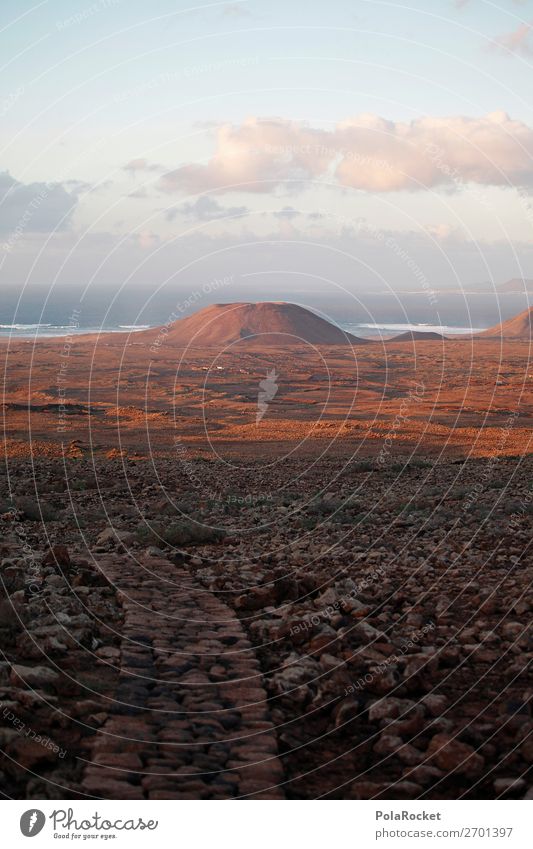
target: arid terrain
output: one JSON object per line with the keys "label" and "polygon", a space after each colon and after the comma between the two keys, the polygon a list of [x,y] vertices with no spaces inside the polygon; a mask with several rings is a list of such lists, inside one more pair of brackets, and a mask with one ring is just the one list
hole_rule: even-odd
{"label": "arid terrain", "polygon": [[[203,322],[185,318],[185,334],[173,325],[143,332],[48,340],[0,339],[0,350],[4,363],[4,421],[7,456],[62,456],[64,451],[77,456],[98,456],[113,447],[138,457],[167,456],[173,447],[191,454],[229,455],[260,451],[276,457],[289,453],[315,454],[332,451],[355,456],[377,455],[392,428],[395,448],[435,455],[479,456],[527,454],[533,421],[531,339],[526,336],[483,336],[466,339],[405,339],[364,343],[347,335],[342,344],[323,345],[324,334],[296,318],[292,334],[285,318],[277,327],[271,316],[268,332],[262,322],[249,338],[237,321],[227,322],[226,310],[206,309]],[[273,370],[276,388],[265,415],[257,422],[259,384]],[[202,346],[202,328],[209,344]]]}
{"label": "arid terrain", "polygon": [[209,344],[202,342],[202,320],[138,333],[50,340],[2,339],[5,456],[0,477],[1,576],[1,791],[13,798],[432,798],[533,798],[532,652],[533,408],[531,342],[523,330],[468,339],[414,338],[369,343],[350,337],[341,340],[314,320],[248,314],[245,325],[216,312],[209,315]]}

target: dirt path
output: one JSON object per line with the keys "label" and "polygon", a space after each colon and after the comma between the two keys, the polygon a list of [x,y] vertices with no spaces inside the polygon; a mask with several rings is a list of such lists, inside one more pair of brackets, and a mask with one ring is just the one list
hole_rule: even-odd
{"label": "dirt path", "polygon": [[96,736],[83,778],[81,792],[103,798],[131,799],[198,798],[223,799],[244,797],[261,798],[284,798],[277,785],[284,779],[274,732],[269,718],[259,665],[252,647],[234,613],[212,593],[202,588],[186,569],[159,558],[145,557],[140,564],[129,558],[114,557],[100,562],[103,572],[116,587],[124,615],[121,649],[121,670],[113,709]]}

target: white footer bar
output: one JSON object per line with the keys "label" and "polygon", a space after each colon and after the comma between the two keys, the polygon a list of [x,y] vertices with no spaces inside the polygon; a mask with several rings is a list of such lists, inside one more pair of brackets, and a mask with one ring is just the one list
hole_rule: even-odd
{"label": "white footer bar", "polygon": [[[173,801],[54,801],[5,801],[2,810],[2,843],[7,847],[30,846],[41,847],[77,844],[124,847],[135,846],[173,847],[227,849],[328,849],[341,846],[345,849],[366,849],[370,847],[408,847],[414,849],[429,847],[517,847],[527,849],[533,848],[532,801],[429,801],[425,802],[323,801],[241,801],[231,802]],[[35,844],[28,842],[34,836]]]}

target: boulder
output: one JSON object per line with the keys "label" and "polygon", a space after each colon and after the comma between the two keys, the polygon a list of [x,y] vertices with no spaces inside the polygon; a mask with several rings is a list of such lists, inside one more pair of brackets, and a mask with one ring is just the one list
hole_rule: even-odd
{"label": "boulder", "polygon": [[441,733],[434,736],[431,740],[426,754],[434,764],[445,772],[463,774],[468,777],[474,777],[480,774],[484,765],[484,758],[476,752],[473,747],[460,741],[455,737]]}
{"label": "boulder", "polygon": [[18,664],[13,664],[11,670],[10,680],[13,685],[19,687],[28,687],[34,689],[56,689],[60,678],[59,674],[53,670],[43,666],[25,666]]}

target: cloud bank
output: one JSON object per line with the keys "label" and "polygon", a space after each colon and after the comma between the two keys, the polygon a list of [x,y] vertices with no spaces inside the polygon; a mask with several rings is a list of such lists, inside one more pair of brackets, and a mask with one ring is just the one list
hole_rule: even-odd
{"label": "cloud bank", "polygon": [[25,233],[48,233],[67,228],[72,214],[77,204],[76,192],[70,194],[60,183],[39,183],[22,184],[5,171],[0,175],[0,232],[4,237],[9,233],[12,241],[16,241]]}
{"label": "cloud bank", "polygon": [[163,193],[231,192],[269,192],[281,186],[296,191],[310,181],[326,180],[343,187],[375,192],[430,189],[470,182],[486,185],[533,187],[533,129],[522,122],[513,120],[504,112],[494,112],[482,117],[427,117],[408,122],[394,122],[372,114],[361,114],[338,124],[332,129],[314,128],[302,123],[281,119],[249,118],[239,126],[223,125],[217,129],[214,155],[205,163],[189,163],[162,175],[157,185]]}

